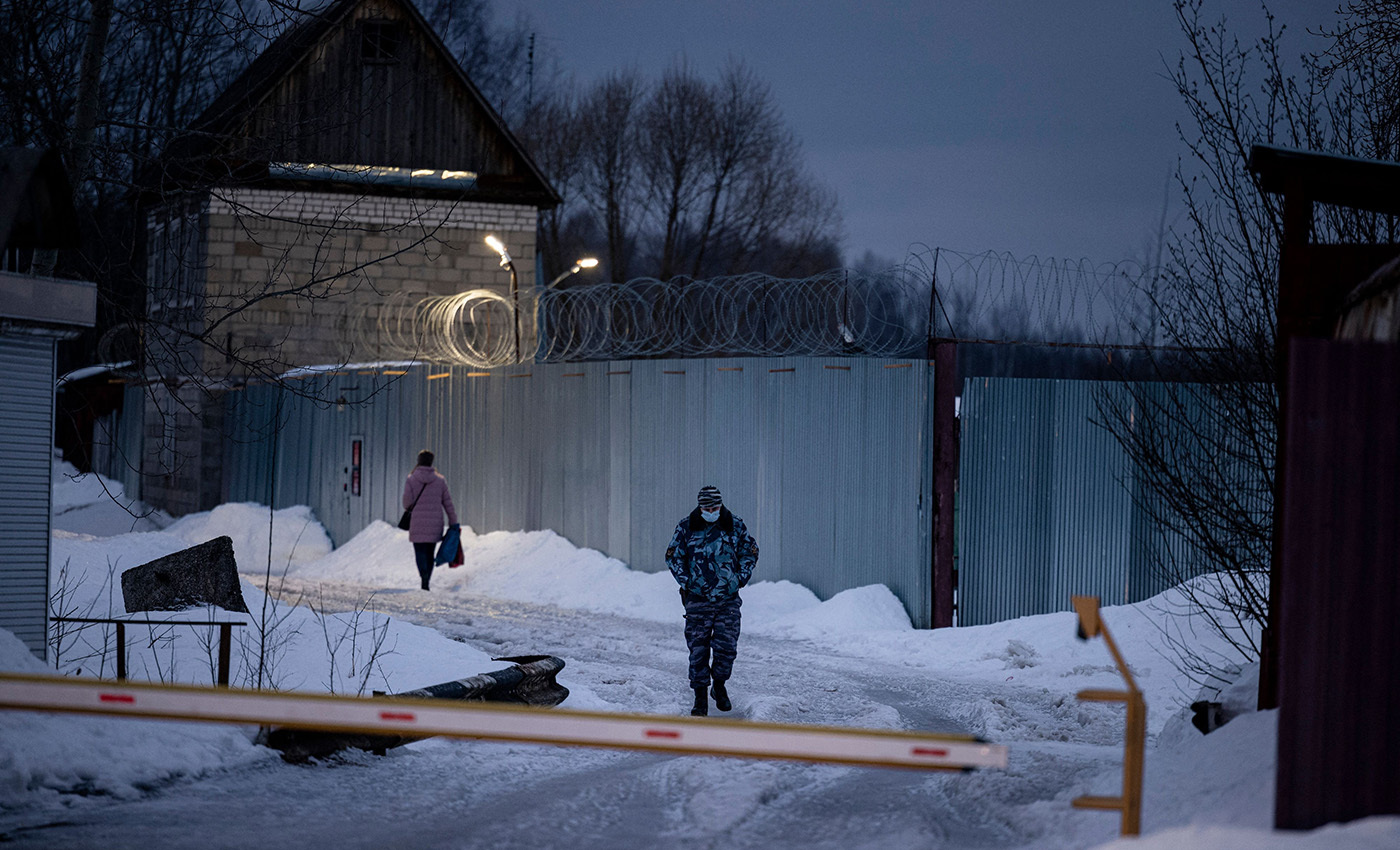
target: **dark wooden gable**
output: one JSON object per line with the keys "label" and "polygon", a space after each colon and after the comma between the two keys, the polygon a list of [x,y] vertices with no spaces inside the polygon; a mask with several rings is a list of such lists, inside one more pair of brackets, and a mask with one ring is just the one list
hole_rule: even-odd
{"label": "dark wooden gable", "polygon": [[42,249],[73,250],[78,248],[78,222],[67,172],[57,151],[28,148],[0,148],[0,246],[7,250],[27,250]]}
{"label": "dark wooden gable", "polygon": [[204,150],[223,161],[241,163],[324,163],[470,171],[478,174],[477,191],[494,197],[507,196],[548,208],[560,199],[495,112],[412,4],[403,0],[337,0],[280,37],[242,73],[194,124],[192,137],[212,140],[216,151]]}

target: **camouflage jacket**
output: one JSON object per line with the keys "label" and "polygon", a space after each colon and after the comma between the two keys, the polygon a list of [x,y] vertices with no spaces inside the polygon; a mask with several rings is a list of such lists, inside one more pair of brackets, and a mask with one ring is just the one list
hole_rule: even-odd
{"label": "camouflage jacket", "polygon": [[716,601],[732,598],[750,579],[756,564],[759,548],[742,521],[722,506],[719,519],[713,523],[705,523],[698,508],[678,524],[666,552],[666,561],[683,592],[691,596]]}

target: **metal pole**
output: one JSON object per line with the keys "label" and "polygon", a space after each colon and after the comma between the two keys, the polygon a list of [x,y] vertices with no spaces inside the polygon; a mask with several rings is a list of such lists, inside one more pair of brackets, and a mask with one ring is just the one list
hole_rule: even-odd
{"label": "metal pole", "polygon": [[512,261],[507,267],[511,278],[511,294],[513,313],[513,331],[515,362],[521,363],[520,325],[521,321],[519,307],[517,273]]}
{"label": "metal pole", "polygon": [[939,342],[933,345],[934,369],[933,414],[933,500],[931,614],[933,628],[952,627],[954,619],[954,590],[956,585],[954,512],[958,456],[958,423],[955,413],[955,398],[957,394],[957,350],[955,342]]}
{"label": "metal pole", "polygon": [[1081,700],[1104,702],[1123,702],[1126,707],[1124,756],[1122,793],[1118,798],[1089,795],[1077,797],[1070,802],[1074,808],[1120,811],[1120,833],[1125,836],[1140,834],[1146,717],[1146,704],[1126,662],[1099,615],[1098,597],[1072,596],[1072,602],[1078,618],[1079,637],[1085,640],[1097,636],[1102,636],[1127,686],[1123,691],[1096,689],[1081,690],[1076,697]]}
{"label": "metal pole", "polygon": [[117,664],[117,680],[126,680],[125,632],[125,624],[121,622],[116,622]]}
{"label": "metal pole", "polygon": [[220,625],[219,639],[218,684],[225,687],[229,685],[230,651],[232,624],[224,623]]}
{"label": "metal pole", "polygon": [[1127,701],[1127,714],[1125,728],[1125,754],[1123,770],[1123,805],[1120,831],[1122,835],[1140,835],[1146,716],[1145,702],[1140,692],[1134,690]]}

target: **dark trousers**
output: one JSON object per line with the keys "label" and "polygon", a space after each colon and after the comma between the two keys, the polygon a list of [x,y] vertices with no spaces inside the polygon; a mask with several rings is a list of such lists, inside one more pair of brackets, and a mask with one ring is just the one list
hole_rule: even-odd
{"label": "dark trousers", "polygon": [[413,543],[416,562],[421,579],[422,587],[427,588],[434,568],[434,555],[437,544],[432,542]]}
{"label": "dark trousers", "polygon": [[685,636],[689,652],[689,680],[692,688],[706,688],[712,679],[723,681],[730,677],[737,652],[737,644],[740,632],[740,618],[741,599],[736,596],[729,599],[717,601],[683,597],[685,612]]}

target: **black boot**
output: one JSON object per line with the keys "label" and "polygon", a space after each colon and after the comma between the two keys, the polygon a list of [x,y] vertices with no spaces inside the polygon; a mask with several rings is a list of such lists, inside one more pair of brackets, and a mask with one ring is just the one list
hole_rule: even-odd
{"label": "black boot", "polygon": [[690,713],[694,716],[708,716],[708,701],[705,687],[694,687],[695,699],[695,703]]}
{"label": "black boot", "polygon": [[714,698],[716,708],[722,711],[727,712],[731,710],[732,705],[725,688],[725,680],[715,679],[713,683],[712,693]]}

